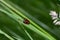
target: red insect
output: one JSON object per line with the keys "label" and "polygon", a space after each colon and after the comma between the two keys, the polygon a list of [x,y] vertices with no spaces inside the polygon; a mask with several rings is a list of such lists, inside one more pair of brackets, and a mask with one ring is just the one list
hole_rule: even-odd
{"label": "red insect", "polygon": [[28,24],[30,24],[30,21],[28,19],[24,19],[23,23]]}

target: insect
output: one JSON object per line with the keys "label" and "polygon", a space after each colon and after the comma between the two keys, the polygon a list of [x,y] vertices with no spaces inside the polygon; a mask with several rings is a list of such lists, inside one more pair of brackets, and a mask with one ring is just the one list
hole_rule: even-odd
{"label": "insect", "polygon": [[30,24],[30,21],[28,19],[24,19],[23,23],[28,24]]}

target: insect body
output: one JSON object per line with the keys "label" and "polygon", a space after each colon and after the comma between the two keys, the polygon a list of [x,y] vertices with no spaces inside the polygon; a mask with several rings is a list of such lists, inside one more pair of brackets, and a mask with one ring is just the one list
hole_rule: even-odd
{"label": "insect body", "polygon": [[24,19],[23,23],[28,24],[30,24],[30,21],[28,19]]}

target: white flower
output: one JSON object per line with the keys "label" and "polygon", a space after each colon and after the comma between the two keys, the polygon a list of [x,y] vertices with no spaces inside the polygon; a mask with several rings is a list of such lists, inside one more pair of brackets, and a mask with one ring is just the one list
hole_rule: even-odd
{"label": "white flower", "polygon": [[58,21],[58,20],[57,19],[52,22],[55,23]]}
{"label": "white flower", "polygon": [[54,11],[50,11],[49,15],[51,15],[52,19],[53,20],[58,18],[58,14]]}
{"label": "white flower", "polygon": [[51,15],[53,22],[55,25],[60,25],[60,21],[58,21],[58,14],[54,11],[50,11],[49,15]]}
{"label": "white flower", "polygon": [[60,25],[60,21],[58,21],[54,24],[56,25]]}

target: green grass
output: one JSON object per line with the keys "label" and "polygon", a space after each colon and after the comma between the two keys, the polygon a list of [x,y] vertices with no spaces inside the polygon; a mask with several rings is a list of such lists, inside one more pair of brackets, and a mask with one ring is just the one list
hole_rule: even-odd
{"label": "green grass", "polygon": [[[50,20],[48,14],[47,14],[49,12],[49,10],[53,8],[55,10],[55,7],[57,11],[57,8],[55,6],[57,6],[55,4],[52,3],[52,5],[49,6],[50,3],[49,2],[51,1],[48,1],[49,4],[46,5],[47,6],[47,8],[44,7],[44,4],[42,3],[42,1],[40,1],[41,3],[40,5],[42,5],[43,8],[41,8],[41,9],[43,9],[40,11],[41,13],[39,13],[40,7],[38,7],[37,3],[38,4],[38,1],[36,0],[35,1],[34,0],[30,2],[33,2],[34,1],[35,4],[36,4],[35,6],[31,6],[31,4],[29,3],[30,0],[29,1],[26,0],[25,2],[28,3],[28,5],[30,5],[30,6],[26,6],[27,4],[25,5],[22,3],[22,4],[19,4],[19,5],[21,5],[21,7],[18,7],[18,3],[16,2],[19,1],[19,0],[15,1],[16,3],[17,3],[17,5],[15,3],[11,3],[14,2],[14,1],[11,2],[11,1],[8,0],[0,0],[0,4],[1,6],[0,6],[0,15],[1,17],[0,17],[0,24],[2,27],[0,29],[2,31],[0,32],[1,34],[5,35],[6,37],[9,38],[10,40],[14,40],[17,39],[17,40],[40,40],[41,39],[41,40],[56,40],[59,39],[59,36],[58,36],[60,32],[58,32],[59,31],[59,29],[55,31],[55,29],[58,29],[55,27],[55,29],[54,30],[50,27],[49,26],[51,26],[54,27],[54,25],[53,24],[51,24],[51,19]],[[24,18],[28,19],[30,21],[30,24],[26,24],[22,22],[24,21]],[[36,16],[36,13],[39,14],[39,15],[41,19],[38,18],[38,19],[36,17],[34,17],[34,14]],[[30,11],[31,9],[28,8],[32,8],[33,11]],[[43,19],[44,16],[46,19]],[[48,21],[46,21],[46,19],[48,19]],[[57,35],[56,32],[58,32]],[[49,7],[51,7],[50,9]],[[29,9],[28,11],[27,9]],[[33,9],[35,9],[34,11]],[[44,10],[46,10],[45,12]],[[31,13],[30,15],[29,13]],[[48,21],[50,21],[50,23]],[[45,27],[47,27],[46,29]],[[38,21],[41,20],[41,21]],[[37,16],[37,17],[39,17]],[[45,20],[45,22],[44,21]],[[21,1],[21,0],[20,0]],[[37,2],[36,2],[37,1]],[[46,1],[47,2],[47,1]],[[48,6],[47,6],[48,5]],[[25,7],[24,6],[25,6]],[[25,8],[26,7],[26,8]],[[37,8],[36,8],[37,7]],[[38,8],[39,8],[39,9]],[[38,10],[38,11],[37,10]],[[43,10],[43,11],[42,10]],[[44,11],[44,12],[43,11]],[[40,15],[41,15],[41,16]],[[35,20],[34,20],[35,19]],[[51,29],[52,29],[52,30]],[[1,32],[2,32],[2,33]],[[35,37],[36,36],[36,37]]]}

